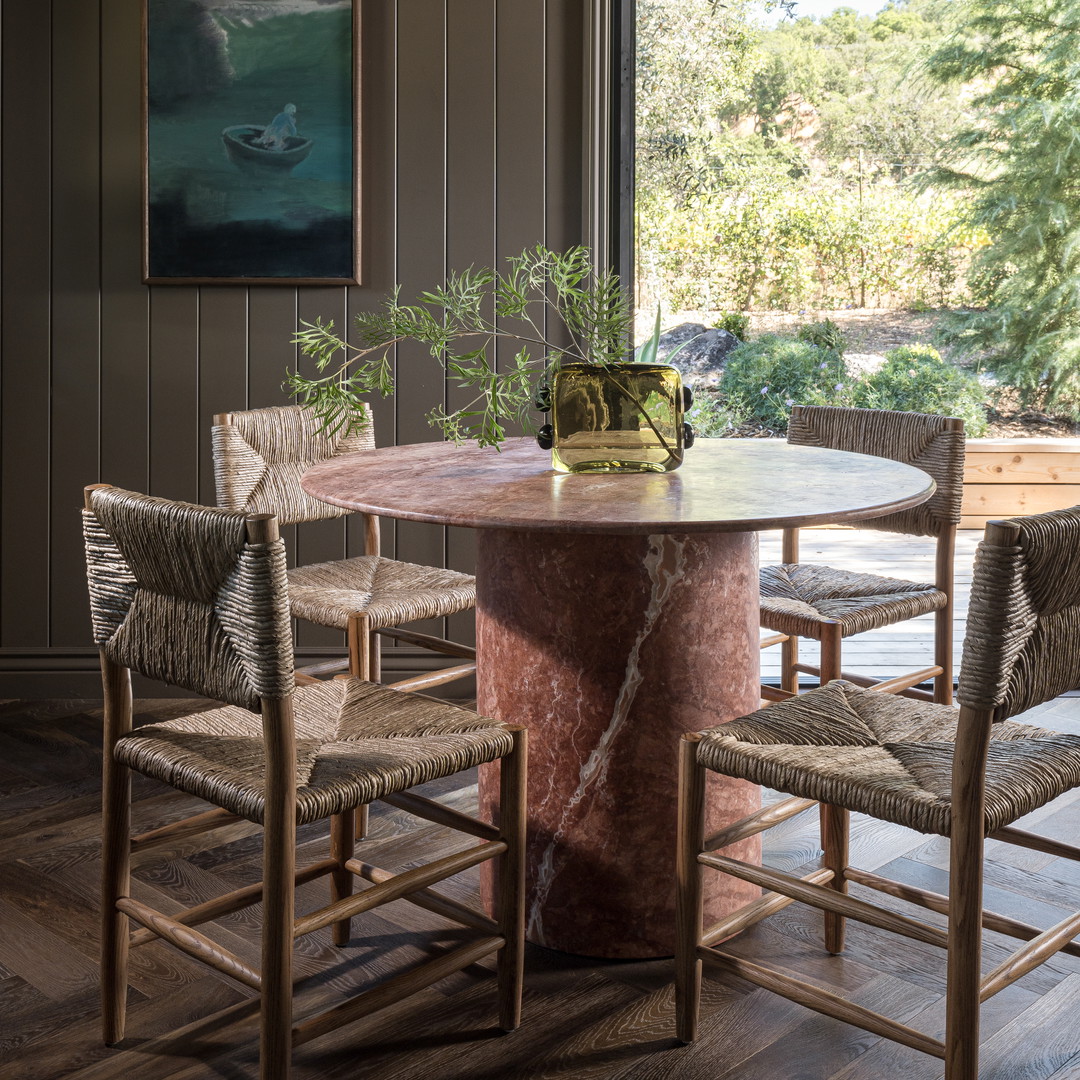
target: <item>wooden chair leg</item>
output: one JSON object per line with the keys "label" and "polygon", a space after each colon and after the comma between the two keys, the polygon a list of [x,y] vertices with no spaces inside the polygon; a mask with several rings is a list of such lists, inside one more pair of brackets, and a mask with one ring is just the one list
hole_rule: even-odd
{"label": "wooden chair leg", "polygon": [[354,836],[356,841],[361,841],[366,838],[369,830],[369,807],[366,803],[354,809],[355,827]]}
{"label": "wooden chair leg", "polygon": [[348,617],[347,640],[349,659],[349,672],[351,676],[367,680],[371,680],[371,642],[370,623],[367,615],[363,613],[354,613]]}
{"label": "wooden chair leg", "polygon": [[[352,810],[332,816],[330,828],[330,854],[337,864],[337,868],[330,873],[330,899],[332,903],[351,895],[353,887],[353,874],[345,868],[345,862],[353,856],[355,829],[354,814]],[[347,945],[351,936],[351,919],[344,919],[332,925],[332,940],[335,947]]]}
{"label": "wooden chair leg", "polygon": [[946,606],[935,613],[935,665],[942,668],[942,673],[934,678],[934,702],[941,704],[951,705],[953,701],[953,603],[951,595]]}
{"label": "wooden chair leg", "polygon": [[[790,693],[799,694],[799,674],[793,669],[798,660],[798,637],[790,634],[788,640],[781,644],[781,688]],[[782,551],[781,562],[785,565],[797,564],[799,560],[799,545],[800,535],[798,529],[790,528],[782,531]]]}
{"label": "wooden chair leg", "polygon": [[[981,936],[977,912],[968,898],[961,898],[959,907],[972,909],[975,921],[967,920],[963,930],[950,924],[950,941],[948,957],[948,978],[946,1012],[946,1057],[945,1080],[979,1080],[979,999]],[[957,909],[951,906],[950,920],[954,917]]]}
{"label": "wooden chair leg", "polygon": [[981,769],[964,767],[967,762],[984,760],[989,732],[985,730],[978,735],[984,742],[974,750],[968,749],[973,739],[961,737],[958,741],[954,766],[954,808],[950,855],[948,964],[946,1006],[946,1080],[978,1080],[980,1008],[983,866],[983,833],[982,794],[971,795],[964,787],[982,785]]}
{"label": "wooden chair leg", "polygon": [[680,746],[679,791],[676,861],[676,918],[675,973],[676,1035],[681,1042],[690,1043],[697,1037],[701,986],[701,962],[696,953],[701,938],[703,898],[702,871],[698,858],[704,844],[706,771],[697,761],[699,735],[692,733],[683,736]]}
{"label": "wooden chair leg", "polygon": [[823,685],[840,677],[842,645],[841,627],[839,623],[831,623],[823,626],[820,642],[819,683]]}
{"label": "wooden chair leg", "polygon": [[260,1080],[289,1080],[292,1045],[292,959],[294,938],[296,809],[295,741],[292,735],[292,722],[267,709],[268,703],[283,711],[290,707],[287,698],[284,702],[264,703],[264,727],[270,732],[267,741],[266,786],[267,794],[264,819],[262,959],[261,980]]}
{"label": "wooden chair leg", "polygon": [[799,690],[799,674],[794,670],[794,666],[798,661],[798,637],[794,635],[789,635],[787,640],[781,643],[781,677],[780,684],[782,689],[790,693],[797,694]]}
{"label": "wooden chair leg", "polygon": [[507,850],[500,856],[499,875],[499,889],[496,906],[496,915],[501,934],[507,942],[498,953],[497,970],[498,975],[499,1027],[505,1031],[515,1030],[520,1022],[524,959],[526,802],[527,760],[527,733],[524,728],[512,727],[511,732],[514,742],[514,751],[501,759],[499,824],[501,838],[507,845]]}
{"label": "wooden chair leg", "polygon": [[116,909],[116,900],[129,894],[131,773],[129,769],[115,761],[113,747],[118,736],[132,729],[132,704],[129,670],[102,659],[104,689],[105,727],[103,762],[102,912],[101,931],[101,988],[103,1037],[106,1044],[113,1045],[123,1039],[126,1020],[127,974],[129,943],[129,917]]}
{"label": "wooden chair leg", "polygon": [[[350,616],[348,628],[349,674],[355,677],[371,681],[379,681],[379,670],[372,671],[373,658],[379,655],[378,635],[370,633],[370,624],[367,614],[355,613]],[[355,840],[360,841],[366,837],[368,828],[368,807],[364,805],[355,809]]]}
{"label": "wooden chair leg", "polygon": [[[820,641],[819,682],[822,686],[840,677],[842,660],[842,639],[839,623],[823,625]],[[830,840],[826,808],[823,803],[819,808],[819,837],[822,850],[828,851]],[[839,924],[839,931],[829,929],[832,920],[837,918],[830,913],[826,915],[826,942],[838,940],[842,950],[844,935],[842,918]]]}
{"label": "wooden chair leg", "polygon": [[369,651],[368,668],[370,681],[377,683],[381,681],[381,636],[368,630],[368,647]]}
{"label": "wooden chair leg", "polygon": [[944,704],[953,704],[953,631],[954,607],[956,526],[949,526],[938,538],[936,558],[935,586],[947,596],[947,604],[935,614],[935,665],[942,668],[942,674],[935,677],[934,702]]}
{"label": "wooden chair leg", "polygon": [[[828,886],[843,894],[849,890],[845,875],[849,857],[849,811],[833,805],[821,804],[820,809],[824,854],[823,865],[835,873]],[[824,916],[824,933],[826,950],[833,955],[844,951],[846,919],[835,912],[825,911]]]}
{"label": "wooden chair leg", "polygon": [[[292,926],[293,920],[292,883],[285,881],[282,875],[271,872],[268,859],[265,876],[262,965],[260,1048],[260,1080],[289,1080],[292,1044]],[[268,829],[265,839],[271,844],[272,833]]]}

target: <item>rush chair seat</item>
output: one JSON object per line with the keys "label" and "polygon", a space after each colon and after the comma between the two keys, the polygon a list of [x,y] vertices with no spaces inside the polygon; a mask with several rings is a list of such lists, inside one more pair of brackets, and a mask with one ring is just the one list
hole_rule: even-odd
{"label": "rush chair seat", "polygon": [[[298,567],[289,571],[289,591],[293,617],[344,631],[348,642],[349,664],[321,665],[300,670],[312,675],[347,667],[353,676],[380,681],[379,636],[386,636],[469,662],[392,684],[400,689],[423,690],[468,676],[475,671],[475,649],[458,643],[401,629],[398,624],[455,614],[475,607],[475,578],[463,573],[380,557],[378,518],[365,514],[365,555]],[[302,473],[312,465],[344,454],[375,449],[372,422],[360,433],[347,436],[320,431],[316,416],[299,405],[218,414],[214,419],[212,439],[218,505],[238,512],[274,514],[283,525],[342,517],[351,512],[314,499],[299,486]]]}
{"label": "rush chair seat", "polygon": [[[525,732],[463,709],[351,677],[296,687],[284,549],[274,517],[175,503],[106,486],[87,488],[84,523],[94,636],[100,650],[104,689],[104,762],[102,988],[104,1041],[115,1044],[124,1036],[128,948],[160,938],[261,993],[260,1059],[262,1080],[286,1080],[292,1047],[403,998],[488,955],[498,953],[499,1025],[513,1029],[519,1020],[523,946]],[[317,1015],[293,1022],[291,962],[294,939],[329,926],[336,945],[349,943],[352,917],[401,897],[476,930],[476,938]],[[175,914],[158,912],[130,895],[129,855],[226,825],[240,818],[264,826],[263,881]],[[395,873],[354,858],[354,810],[376,800],[475,837],[480,842],[426,865]],[[480,821],[406,790],[494,760],[501,762],[499,826]],[[130,831],[131,770],[208,801],[212,810],[132,838]],[[132,729],[131,669],[226,703],[209,711]],[[500,858],[495,920],[428,888],[446,877],[493,858]],[[195,927],[262,901],[261,971]],[[295,864],[296,827],[325,817],[331,821],[329,857],[298,869]],[[328,876],[329,904],[296,917],[295,887]],[[357,875],[375,883],[354,895]]]}
{"label": "rush chair seat", "polygon": [[[1028,518],[989,523],[977,555],[958,696],[960,709],[911,700],[837,681],[726,724],[686,736],[682,744],[678,851],[677,1010],[679,1039],[690,1042],[696,1036],[702,960],[823,1013],[944,1059],[946,1080],[978,1080],[979,1005],[1061,950],[1079,957],[1080,912],[1045,931],[981,909],[984,837],[1079,861],[1080,849],[1014,828],[1012,822],[1080,784],[1080,739],[1007,719],[1080,685],[1080,507]],[[947,950],[947,1017],[944,1043],[822,989],[724,950],[718,943],[797,900],[824,910],[826,950],[841,953],[847,917]],[[951,840],[950,892],[947,897],[848,866],[848,818],[851,810]],[[822,805],[825,850],[821,868],[801,878],[715,853],[736,839],[764,831],[817,801]],[[773,787],[794,797],[706,838],[704,834],[704,782],[709,771]],[[763,886],[764,896],[702,932],[701,875],[706,866]],[[851,882],[947,915],[949,929],[940,929],[846,894]],[[1014,954],[983,977],[981,973],[981,927],[1024,940]]]}
{"label": "rush chair seat", "polygon": [[[935,478],[936,492],[922,505],[875,519],[855,523],[853,527],[935,537],[937,542],[935,582],[927,584],[799,562],[798,529],[784,529],[782,564],[760,569],[761,626],[774,633],[762,639],[762,646],[782,644],[781,693],[763,687],[763,697],[782,699],[799,691],[799,671],[817,675],[822,685],[840,676],[858,684],[948,704],[952,699],[953,566],[956,528],[960,518],[964,456],[963,421],[953,418],[882,410],[794,406],[787,435],[789,443],[820,446],[893,459],[921,468]],[[930,613],[935,613],[935,665],[879,684],[869,677],[842,672],[842,639]],[[819,666],[798,662],[798,638],[819,640],[821,653]],[[933,695],[913,687],[931,677],[935,680]]]}

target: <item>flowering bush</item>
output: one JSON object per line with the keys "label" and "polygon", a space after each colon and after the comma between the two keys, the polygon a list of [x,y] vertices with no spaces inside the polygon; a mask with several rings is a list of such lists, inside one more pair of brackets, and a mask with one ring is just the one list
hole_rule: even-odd
{"label": "flowering bush", "polygon": [[851,404],[853,395],[851,380],[841,355],[834,349],[776,335],[766,335],[753,342],[738,346],[728,354],[719,389],[729,409],[744,417],[744,421],[755,421],[778,433],[786,431],[791,405]]}
{"label": "flowering bush", "polygon": [[686,414],[686,419],[690,422],[696,437],[700,439],[730,437],[737,435],[748,418],[745,410],[737,403],[711,388],[699,388],[695,393],[692,407]]}
{"label": "flowering bush", "polygon": [[813,322],[800,327],[796,332],[797,339],[812,344],[833,349],[842,355],[847,347],[846,333],[835,322],[827,318],[821,321]]}
{"label": "flowering bush", "polygon": [[702,437],[729,435],[741,424],[755,421],[779,435],[786,431],[792,405],[834,405],[919,412],[962,417],[968,437],[980,437],[987,429],[985,393],[975,374],[946,361],[929,345],[904,346],[890,351],[879,371],[864,375],[849,370],[838,350],[788,337],[770,335],[737,347],[728,356],[718,395],[698,424]]}
{"label": "flowering bush", "polygon": [[889,351],[881,369],[857,383],[853,402],[861,407],[920,412],[960,417],[965,423],[965,432],[968,437],[979,437],[985,434],[988,426],[986,412],[986,393],[975,374],[943,359],[936,349],[927,344],[900,347]]}
{"label": "flowering bush", "polygon": [[722,311],[714,319],[711,324],[713,328],[726,330],[742,342],[748,341],[750,337],[750,316],[744,312]]}

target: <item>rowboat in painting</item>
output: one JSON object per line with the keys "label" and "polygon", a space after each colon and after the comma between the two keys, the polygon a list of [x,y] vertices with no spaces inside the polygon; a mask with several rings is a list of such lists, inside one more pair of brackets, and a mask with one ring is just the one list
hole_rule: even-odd
{"label": "rowboat in painting", "polygon": [[233,125],[222,130],[222,140],[229,160],[240,169],[251,172],[287,173],[308,157],[314,141],[297,136],[285,137],[282,149],[269,148],[258,144],[265,130],[264,126],[252,125]]}

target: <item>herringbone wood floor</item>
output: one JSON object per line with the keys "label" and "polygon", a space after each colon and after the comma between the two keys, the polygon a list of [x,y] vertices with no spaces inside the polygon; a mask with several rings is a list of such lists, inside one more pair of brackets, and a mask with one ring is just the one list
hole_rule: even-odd
{"label": "herringbone wood floor", "polygon": [[[158,942],[134,951],[132,963],[128,1036],[120,1048],[106,1049],[99,1037],[96,966],[98,837],[99,711],[85,702],[0,703],[0,1077],[11,1080],[247,1080],[256,1076],[255,1010],[251,993]],[[932,1080],[942,1072],[934,1060],[804,1010],[742,982],[707,977],[702,1038],[687,1049],[674,1043],[670,962],[615,963],[574,958],[533,948],[527,958],[525,1024],[510,1036],[496,1034],[493,981],[471,968],[407,1002],[304,1046],[295,1055],[297,1079],[488,1080],[566,1078],[626,1080]],[[943,1024],[939,953],[866,927],[851,926],[847,954],[830,959],[819,946],[819,918],[795,906],[741,937],[733,948],[793,970],[918,1027],[939,1032]],[[1060,956],[995,998],[984,1009],[984,1080],[1076,1080],[1080,1075],[1080,961]],[[455,940],[457,933],[436,917],[400,902],[365,920],[350,947],[337,951],[321,933],[303,940],[298,951],[301,1013],[336,993]],[[134,893],[168,912],[258,877],[258,830],[239,824],[136,860]],[[990,842],[987,907],[1045,926],[1054,923],[1080,896],[1080,867]],[[863,820],[855,825],[852,862],[942,892],[948,855],[945,842]],[[373,817],[371,860],[393,868],[419,858],[437,845],[445,852],[446,830],[427,825],[399,840],[394,829],[413,820],[385,808]],[[817,822],[804,816],[771,833],[767,861],[788,867],[815,864]],[[187,815],[195,801],[145,780],[136,780],[137,820],[145,828]],[[257,961],[256,908],[221,920],[214,932],[242,957]],[[1080,801],[1070,795],[1032,816],[1041,831],[1063,838],[1074,836],[1080,823]],[[1080,697],[1045,705],[1039,722],[1080,734]],[[459,780],[433,789],[448,804],[468,808],[476,789]],[[301,830],[302,865],[324,852],[327,839],[318,826]],[[175,700],[139,703],[143,719],[187,712],[189,704]],[[985,963],[1003,956],[1002,939],[988,934]],[[465,875],[454,884],[460,898],[474,893],[476,877]],[[324,899],[320,882],[304,889],[311,907]]]}

